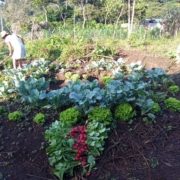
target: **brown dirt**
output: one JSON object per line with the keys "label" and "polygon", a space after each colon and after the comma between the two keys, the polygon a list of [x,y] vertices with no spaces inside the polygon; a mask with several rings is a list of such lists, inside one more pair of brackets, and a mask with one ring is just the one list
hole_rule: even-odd
{"label": "brown dirt", "polygon": [[[120,123],[110,136],[106,145],[106,148],[103,154],[97,162],[97,170],[94,171],[88,179],[117,180],[180,180],[180,114],[167,111],[157,118],[157,123],[150,125],[146,125],[140,121],[142,120],[137,118],[137,123],[130,126]],[[6,116],[0,118],[0,180],[50,180],[57,179],[52,175],[52,171],[49,166],[45,150],[44,132],[50,122],[42,126],[37,125],[32,122],[32,115],[31,113],[27,115],[28,118],[18,123],[8,121]],[[166,70],[170,74],[171,74],[178,84],[180,85],[180,65],[174,64],[173,60],[154,56],[137,50],[130,51],[120,50],[119,55],[124,56],[127,60],[128,63],[140,60],[144,63],[147,68],[160,67]],[[10,111],[18,108],[16,106],[12,107],[8,106]],[[5,101],[2,103],[8,105]],[[178,97],[180,100],[180,95]]]}

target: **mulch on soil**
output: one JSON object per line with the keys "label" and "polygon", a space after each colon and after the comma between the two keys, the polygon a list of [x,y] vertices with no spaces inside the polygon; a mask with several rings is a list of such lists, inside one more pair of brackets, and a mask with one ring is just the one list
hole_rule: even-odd
{"label": "mulch on soil", "polygon": [[[119,123],[116,129],[111,133],[106,145],[104,153],[97,161],[97,169],[91,173],[91,174],[87,179],[92,180],[97,179],[110,180],[110,179],[123,180],[176,180],[180,179],[180,114],[167,111],[157,117],[157,123],[150,125],[143,123],[141,119],[137,119],[135,124],[130,125]],[[45,150],[44,132],[51,120],[43,126],[37,125],[32,122],[32,115],[30,113],[25,120],[18,123],[10,122],[4,117],[0,117],[0,180],[50,180],[57,179],[52,175],[52,170],[49,165]],[[180,86],[180,66],[169,63],[170,60],[167,61],[158,57],[155,61],[157,63],[152,67],[161,67],[168,70],[169,74],[173,74],[175,80]],[[129,52],[124,52],[128,61],[131,61],[132,56],[134,60],[137,54],[139,60],[145,59],[146,64],[155,57],[151,57],[143,58],[147,55],[140,55],[140,53]],[[17,109],[13,105],[9,109]],[[7,105],[7,102],[2,102],[3,104]],[[151,68],[151,64],[147,67]]]}

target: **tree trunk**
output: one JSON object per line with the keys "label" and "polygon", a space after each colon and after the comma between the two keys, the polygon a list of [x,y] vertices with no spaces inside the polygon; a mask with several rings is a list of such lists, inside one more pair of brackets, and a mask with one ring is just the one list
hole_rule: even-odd
{"label": "tree trunk", "polygon": [[83,17],[83,23],[82,27],[84,30],[86,21],[85,8],[85,4],[84,6],[83,1],[81,1],[81,5]]}
{"label": "tree trunk", "polygon": [[42,6],[44,11],[45,17],[45,22],[47,23],[48,22],[47,9],[43,6]]}
{"label": "tree trunk", "polygon": [[133,30],[133,28],[134,16],[135,12],[135,8],[136,0],[133,0],[132,12],[131,21],[131,34]]}
{"label": "tree trunk", "polygon": [[73,20],[73,37],[75,40],[76,28],[75,30],[76,26],[75,28],[76,22],[76,17],[75,13],[76,7],[74,5],[74,9]]}
{"label": "tree trunk", "polygon": [[124,7],[122,7],[118,17],[116,21],[114,30],[113,35],[113,39],[115,37],[116,31],[120,18],[121,17],[124,10]]}
{"label": "tree trunk", "polygon": [[128,0],[128,39],[130,37],[131,33],[131,4],[130,0]]}

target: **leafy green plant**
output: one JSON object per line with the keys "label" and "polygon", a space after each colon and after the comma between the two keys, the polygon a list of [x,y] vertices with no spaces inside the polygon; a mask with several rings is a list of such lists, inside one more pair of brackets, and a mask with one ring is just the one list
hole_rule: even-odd
{"label": "leafy green plant", "polygon": [[108,133],[110,129],[106,127],[106,125],[104,123],[96,121],[89,121],[87,127],[87,142],[89,150],[88,153],[88,157],[87,161],[89,165],[89,172],[95,165],[95,161],[96,157],[100,156],[102,152],[104,149],[105,141],[108,137]]}
{"label": "leafy green plant", "polygon": [[81,114],[79,110],[77,108],[73,107],[71,108],[69,108],[64,111],[60,113],[59,118],[59,119],[62,123],[66,125],[71,125],[69,126],[76,124],[81,118]]}
{"label": "leafy green plant", "polygon": [[175,85],[171,85],[168,89],[169,92],[173,94],[175,94],[179,92],[180,92],[180,90],[179,86]]}
{"label": "leafy green plant", "polygon": [[112,120],[112,114],[109,108],[99,107],[95,107],[89,112],[88,116],[88,120],[93,121],[101,122],[107,125],[108,124],[110,124]]}
{"label": "leafy green plant", "polygon": [[45,133],[45,138],[48,143],[47,152],[47,154],[49,158],[49,162],[53,169],[54,174],[62,180],[63,180],[65,174],[72,176],[73,176],[74,168],[80,165],[80,163],[79,161],[75,161],[76,152],[73,148],[74,141],[69,135],[71,128],[68,127],[63,125],[60,121],[55,121],[52,125]]}
{"label": "leafy green plant", "polygon": [[37,113],[33,119],[34,122],[38,124],[43,124],[45,121],[45,115],[42,113],[38,113],[38,115]]}
{"label": "leafy green plant", "polygon": [[159,113],[161,110],[161,108],[158,103],[154,103],[152,107],[151,112],[155,113]]}
{"label": "leafy green plant", "polygon": [[23,81],[20,81],[19,84],[18,89],[17,87],[18,92],[20,95],[23,102],[34,103],[36,104],[37,103],[40,101],[45,99],[46,97],[46,89],[48,88],[49,84],[45,79],[44,77],[40,78],[41,79],[33,78],[32,77],[28,79]]}
{"label": "leafy green plant", "polygon": [[112,79],[112,77],[106,76],[105,75],[102,79],[102,81],[105,85],[109,83]]}
{"label": "leafy green plant", "polygon": [[166,108],[171,110],[174,111],[180,112],[180,100],[179,100],[175,98],[170,97],[164,101]]}
{"label": "leafy green plant", "polygon": [[8,119],[11,121],[20,121],[22,119],[23,115],[24,114],[20,111],[15,111],[13,112],[8,114]]}
{"label": "leafy green plant", "polygon": [[115,110],[115,118],[118,120],[124,121],[128,121],[132,119],[135,115],[136,114],[133,108],[130,104],[126,103],[121,103],[123,104],[118,105]]}

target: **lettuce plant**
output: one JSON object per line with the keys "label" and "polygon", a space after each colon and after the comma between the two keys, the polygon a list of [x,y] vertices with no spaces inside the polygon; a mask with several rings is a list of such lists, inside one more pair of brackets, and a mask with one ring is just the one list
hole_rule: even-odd
{"label": "lettuce plant", "polygon": [[33,119],[34,122],[38,124],[43,124],[45,121],[45,115],[42,113],[38,113],[38,115],[37,113]]}
{"label": "lettuce plant", "polygon": [[171,110],[174,111],[180,112],[180,100],[179,100],[175,98],[170,97],[164,101],[166,108]]}
{"label": "lettuce plant", "polygon": [[20,121],[22,119],[23,115],[24,114],[20,111],[15,111],[13,112],[8,114],[8,119],[11,121]]}
{"label": "lettuce plant", "polygon": [[168,90],[171,94],[175,94],[179,92],[180,92],[180,87],[176,85],[171,85],[168,89]]}
{"label": "lettuce plant", "polygon": [[66,125],[71,126],[75,124],[79,121],[81,120],[81,116],[82,116],[80,112],[77,108],[73,107],[71,108],[69,108],[59,114],[59,119],[62,123],[62,124]]}
{"label": "lettuce plant", "polygon": [[121,103],[123,104],[118,105],[115,110],[115,118],[118,120],[124,121],[128,121],[132,119],[135,115],[136,114],[133,108],[130,104],[126,103]]}
{"label": "lettuce plant", "polygon": [[99,107],[94,107],[88,114],[88,120],[93,121],[101,122],[107,125],[108,124],[110,124],[112,120],[112,114],[109,108]]}

